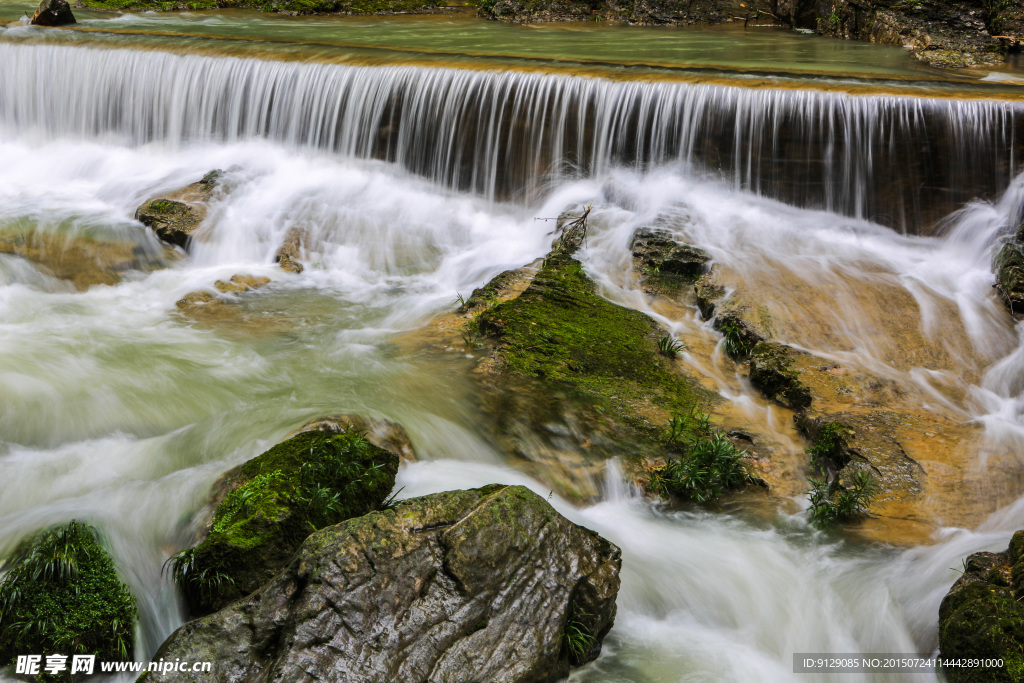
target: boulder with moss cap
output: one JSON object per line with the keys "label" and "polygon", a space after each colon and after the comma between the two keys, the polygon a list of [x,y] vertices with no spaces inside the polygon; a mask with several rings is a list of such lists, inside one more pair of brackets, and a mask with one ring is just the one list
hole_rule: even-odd
{"label": "boulder with moss cap", "polygon": [[572,666],[595,659],[614,620],[621,562],[619,549],[593,532],[564,519],[545,500],[524,487],[493,485],[478,489],[446,492],[405,500],[393,507],[323,529],[309,537],[291,562],[260,591],[218,612],[183,625],[161,646],[154,659],[217,662],[212,680],[210,674],[174,673],[174,681],[293,682],[534,681],[553,681],[564,677]]}
{"label": "boulder with moss cap", "polygon": [[393,488],[399,460],[394,453],[375,446],[355,429],[337,433],[310,430],[296,435],[235,469],[221,491],[208,534],[197,546],[184,550],[172,559],[173,575],[184,592],[191,609],[198,614],[210,613],[259,588],[285,566],[306,537],[316,530],[379,508]]}

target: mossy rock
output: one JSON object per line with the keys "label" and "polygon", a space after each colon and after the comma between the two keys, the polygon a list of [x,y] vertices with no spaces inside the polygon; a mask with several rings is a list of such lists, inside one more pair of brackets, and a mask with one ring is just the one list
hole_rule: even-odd
{"label": "mossy rock", "polygon": [[1003,578],[1012,563],[1012,550],[1005,553],[979,553],[968,558],[964,575],[957,581],[941,603],[939,615],[939,635],[941,656],[945,658],[1002,659],[1004,664],[1002,668],[970,668],[950,667],[943,670],[950,683],[1021,683],[1024,679],[1024,605],[1011,588],[1003,585]]}
{"label": "mossy rock", "polygon": [[680,291],[684,286],[694,284],[708,269],[711,257],[701,249],[676,241],[668,229],[644,227],[636,230],[632,236],[630,245],[635,269],[642,275],[644,283],[650,290],[671,295]]}
{"label": "mossy rock", "polygon": [[530,285],[520,296],[496,305],[479,316],[480,330],[501,342],[496,353],[505,372],[571,388],[576,395],[615,410],[633,413],[636,401],[648,401],[671,412],[686,413],[697,403],[708,399],[689,378],[672,370],[670,361],[659,354],[656,341],[664,334],[655,321],[643,313],[614,304],[598,295],[593,281],[584,273],[583,266],[568,253],[556,250],[548,257]]}
{"label": "mossy rock", "polygon": [[797,372],[792,366],[791,350],[784,345],[768,342],[758,342],[750,353],[750,381],[765,397],[776,401],[796,411],[807,409],[812,403],[811,391],[800,380]]}
{"label": "mossy rock", "polygon": [[1015,239],[1005,244],[998,253],[994,265],[996,276],[996,288],[1009,310],[1015,317],[1024,316],[1024,242]]}
{"label": "mossy rock", "polygon": [[14,662],[18,655],[33,654],[96,655],[99,660],[122,661],[131,659],[134,646],[134,626],[137,616],[137,603],[130,590],[118,578],[114,563],[99,543],[95,529],[73,520],[68,524],[47,530],[20,545],[5,563],[6,573],[0,583],[0,667]]}
{"label": "mossy rock", "polygon": [[217,507],[208,536],[198,545],[174,557],[174,576],[184,592],[192,610],[199,614],[215,611],[259,588],[287,563],[308,535],[319,529],[380,508],[393,488],[399,460],[395,454],[374,445],[355,429],[335,434],[316,431],[300,433],[242,465],[233,478],[233,488]]}

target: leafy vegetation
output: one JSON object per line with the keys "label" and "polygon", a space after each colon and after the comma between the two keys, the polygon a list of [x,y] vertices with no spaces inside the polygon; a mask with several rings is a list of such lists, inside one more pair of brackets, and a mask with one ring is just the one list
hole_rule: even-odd
{"label": "leafy vegetation", "polygon": [[812,523],[821,528],[827,528],[841,522],[851,521],[867,515],[870,503],[878,490],[871,473],[861,470],[853,475],[850,486],[844,486],[836,479],[830,483],[824,479],[810,479],[813,488],[809,491],[810,504],[808,509]]}
{"label": "leafy vegetation", "polygon": [[563,642],[569,651],[571,662],[576,665],[583,663],[594,648],[596,638],[590,632],[585,620],[591,616],[574,608],[571,611],[562,636]]}
{"label": "leafy vegetation", "polygon": [[76,654],[93,654],[104,660],[128,660],[132,656],[134,625],[137,615],[137,603],[129,589],[119,581],[113,562],[100,545],[94,528],[73,520],[69,524],[45,531],[18,548],[5,563],[6,573],[0,583],[0,666],[10,663],[19,655],[38,653],[71,655]]}
{"label": "leafy vegetation", "polygon": [[650,478],[650,488],[656,492],[699,503],[714,502],[726,491],[737,489],[752,480],[743,461],[747,452],[737,448],[721,431],[714,429],[707,413],[694,409],[685,414],[674,416],[669,423],[666,434],[666,447],[675,452],[664,465],[654,470]]}
{"label": "leafy vegetation", "polygon": [[658,351],[664,356],[671,358],[677,357],[685,349],[685,345],[679,340],[671,336],[664,336],[659,339],[658,344]]}
{"label": "leafy vegetation", "polygon": [[739,321],[731,317],[725,317],[719,321],[717,326],[723,335],[723,347],[727,355],[738,360],[747,359],[754,348],[756,341]]}
{"label": "leafy vegetation", "polygon": [[850,431],[843,423],[836,421],[830,421],[819,427],[817,433],[807,451],[811,458],[811,464],[819,473],[824,472],[829,463],[838,469],[845,465],[848,459],[843,452],[847,446],[847,441]]}

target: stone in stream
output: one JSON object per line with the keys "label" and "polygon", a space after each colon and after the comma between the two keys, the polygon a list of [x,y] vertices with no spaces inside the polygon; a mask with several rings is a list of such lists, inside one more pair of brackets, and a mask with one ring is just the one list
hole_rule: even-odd
{"label": "stone in stream", "polygon": [[130,590],[119,580],[113,561],[100,544],[95,529],[76,521],[47,530],[25,541],[6,558],[3,565],[4,572],[0,585],[0,668],[13,663],[18,656],[34,654],[57,655],[95,655],[99,660],[114,661],[130,660],[134,649],[134,630],[137,613],[136,601]]}
{"label": "stone in stream", "polygon": [[36,11],[33,15],[30,23],[37,26],[52,27],[68,25],[77,23],[70,6],[67,0],[42,0]]}
{"label": "stone in stream", "polygon": [[[595,498],[607,458],[628,453],[627,465],[639,476],[643,459],[664,456],[664,426],[673,415],[685,415],[716,400],[714,394],[700,386],[674,360],[659,353],[658,342],[666,333],[650,316],[605,299],[575,256],[584,238],[584,231],[571,229],[586,207],[564,211],[558,220],[560,237],[526,286],[505,300],[491,300],[480,307],[470,298],[476,316],[466,323],[466,335],[478,334],[478,343],[491,345],[476,369],[483,407],[495,429],[495,439],[506,452],[516,455],[524,468],[575,500]],[[494,291],[504,291],[499,280],[516,279],[505,272],[496,278]]]}
{"label": "stone in stream", "polygon": [[167,195],[150,199],[138,208],[135,215],[136,219],[154,231],[161,240],[187,250],[189,244],[206,215],[206,206],[211,199],[223,174],[218,169],[208,173],[199,181]]}
{"label": "stone in stream", "polygon": [[303,272],[304,266],[299,260],[308,237],[308,232],[302,228],[292,227],[287,230],[282,244],[276,253],[275,260],[284,270],[298,274]]}
{"label": "stone in stream", "polygon": [[1012,538],[1008,549],[1000,553],[981,552],[971,555],[964,564],[964,572],[941,602],[939,613],[939,645],[941,657],[951,659],[983,659],[1002,660],[1002,667],[949,667],[944,669],[945,677],[952,683],[1018,683],[1024,680],[1024,531],[1017,531]]}
{"label": "stone in stream", "polygon": [[149,271],[165,266],[176,258],[174,250],[167,248],[157,248],[127,240],[109,240],[83,235],[41,231],[0,233],[0,254],[10,254],[30,261],[46,274],[71,283],[76,289],[83,291],[95,285],[114,285],[120,282],[123,274],[133,270]]}
{"label": "stone in stream", "polygon": [[1013,237],[1006,242],[998,252],[993,265],[996,276],[995,288],[1012,315],[1017,319],[1024,318],[1024,226],[1022,226]]}
{"label": "stone in stream", "polygon": [[707,252],[692,246],[678,242],[668,229],[653,227],[643,227],[636,230],[632,236],[630,245],[635,269],[642,275],[644,285],[651,290],[672,292],[693,283],[708,270],[708,265],[711,259]]}
{"label": "stone in stream", "polygon": [[350,429],[339,433],[319,430],[301,432],[226,474],[215,486],[216,507],[206,537],[196,546],[183,551],[172,559],[173,574],[194,613],[206,614],[258,589],[287,564],[303,541],[313,531],[379,508],[393,488],[399,460],[395,454],[374,445],[360,433]]}
{"label": "stone in stream", "polygon": [[596,658],[615,617],[621,560],[619,549],[593,532],[565,519],[540,497],[524,487],[493,485],[478,489],[446,492],[403,501],[390,509],[374,512],[312,533],[286,567],[256,593],[215,613],[183,625],[161,647],[153,659],[215,662],[213,674],[174,673],[173,681],[291,682],[376,682],[553,681],[566,676],[570,667]]}

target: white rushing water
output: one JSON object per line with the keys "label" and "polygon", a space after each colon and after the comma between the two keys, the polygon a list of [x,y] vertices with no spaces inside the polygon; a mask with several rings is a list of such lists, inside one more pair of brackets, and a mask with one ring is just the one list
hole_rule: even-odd
{"label": "white rushing water", "polygon": [[[218,474],[260,452],[309,418],[343,412],[385,416],[406,426],[422,459],[399,472],[404,496],[495,482],[524,483],[547,497],[549,488],[514,471],[484,438],[465,378],[467,359],[408,356],[389,342],[393,333],[414,329],[502,270],[522,265],[546,253],[552,217],[570,202],[599,200],[585,265],[613,298],[649,310],[645,297],[624,277],[632,228],[669,215],[684,238],[708,250],[718,262],[805,279],[829,295],[835,312],[821,317],[841,341],[824,348],[795,323],[819,309],[771,301],[789,341],[910,383],[959,386],[958,400],[936,392],[936,408],[983,423],[993,443],[1018,449],[1024,436],[1024,345],[990,292],[992,249],[1021,214],[1022,182],[1015,180],[998,204],[973,204],[953,217],[943,237],[907,237],[863,220],[783,204],[670,164],[643,173],[605,149],[583,179],[549,180],[544,197],[507,204],[449,182],[454,168],[496,182],[503,158],[485,144],[467,158],[422,149],[469,125],[459,104],[493,97],[505,103],[479,112],[522,106],[528,92],[553,104],[532,109],[534,118],[559,109],[573,89],[614,127],[627,93],[668,115],[682,110],[658,97],[695,98],[694,86],[614,84],[564,78],[402,69],[372,70],[0,44],[0,136],[0,232],[71,233],[126,241],[157,254],[156,240],[131,217],[144,199],[194,181],[213,168],[226,169],[227,192],[217,198],[192,255],[155,272],[130,271],[120,284],[78,291],[14,257],[0,255],[0,555],[39,527],[77,517],[97,525],[140,604],[140,658],[148,657],[184,616],[161,564],[190,540],[189,520]],[[933,652],[938,604],[969,552],[1003,549],[1024,518],[1024,499],[994,514],[976,530],[946,529],[935,545],[903,550],[853,544],[810,531],[799,514],[757,521],[738,514],[664,511],[629,493],[610,467],[604,503],[583,509],[551,497],[560,512],[608,537],[624,550],[619,615],[601,660],[573,674],[578,681],[810,680],[792,672],[792,652]],[[1008,105],[703,89],[718,104],[769,117],[787,108],[816,121],[828,106],[857,120],[913,119],[937,108],[968,137],[1016,117]],[[179,297],[237,273],[267,275],[273,284],[240,304],[264,325],[247,334],[193,324],[174,313]],[[921,328],[946,355],[950,367],[921,368],[899,355],[890,331],[856,295],[857,283],[881,279],[918,303]],[[403,90],[403,117],[422,116],[425,130],[403,128],[386,160],[358,146],[373,138],[394,89]],[[290,226],[309,228],[316,246],[301,277],[282,272],[271,261]],[[27,88],[48,59],[66,66],[45,88]],[[695,317],[664,321],[667,326],[702,328]],[[360,108],[341,106],[359,94]]]}

